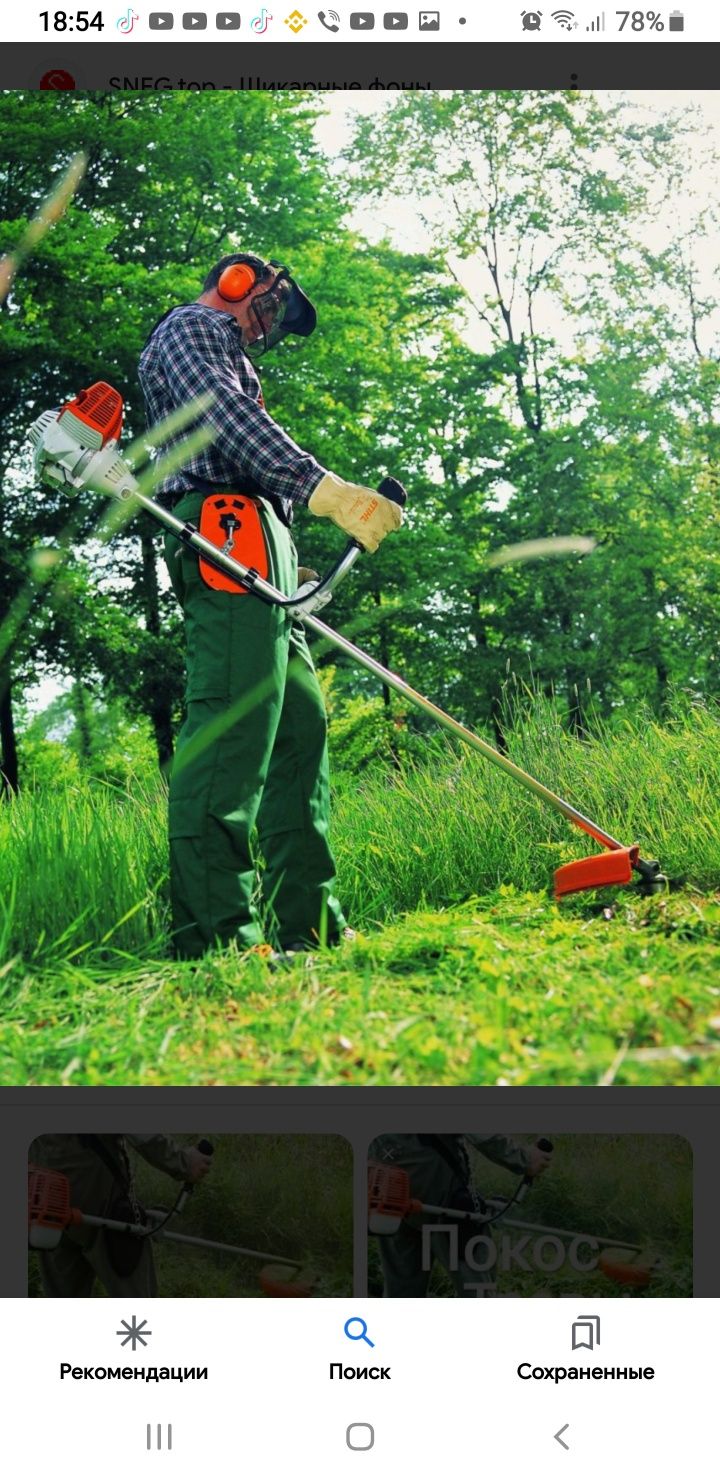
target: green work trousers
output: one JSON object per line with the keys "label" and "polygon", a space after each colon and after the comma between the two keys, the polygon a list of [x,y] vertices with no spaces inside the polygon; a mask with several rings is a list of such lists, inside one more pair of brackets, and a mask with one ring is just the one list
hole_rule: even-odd
{"label": "green work trousers", "polygon": [[97,1281],[109,1297],[154,1297],[158,1294],[151,1239],[143,1240],[139,1263],[132,1273],[120,1275],[114,1268],[101,1230],[96,1230],[88,1244],[80,1244],[72,1234],[64,1234],[56,1250],[42,1252],[39,1257],[44,1295],[48,1297],[89,1298]]}
{"label": "green work trousers", "polygon": [[[235,941],[243,950],[268,939],[268,919],[277,944],[335,942],[346,924],[335,893],[335,868],[328,842],[329,788],[326,717],[323,699],[302,627],[286,612],[250,594],[211,589],[202,578],[198,556],[169,534],[165,537],[165,555],[173,586],[185,617],[187,676],[187,717],[180,733],[170,781],[169,813],[171,890],[174,948],[180,958],[198,957],[211,947]],[[269,562],[268,579],[288,596],[297,587],[297,557],[291,534],[265,501],[257,500]],[[177,516],[198,526],[204,494],[188,492],[173,509]],[[258,885],[254,830],[266,865]],[[242,560],[242,532],[234,553]]]}

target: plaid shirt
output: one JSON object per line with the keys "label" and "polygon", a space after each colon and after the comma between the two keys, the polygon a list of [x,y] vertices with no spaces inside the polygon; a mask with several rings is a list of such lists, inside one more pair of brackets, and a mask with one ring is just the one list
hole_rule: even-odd
{"label": "plaid shirt", "polygon": [[294,504],[305,504],[326,471],[311,455],[303,451],[265,411],[258,376],[242,347],[240,330],[232,315],[194,302],[171,311],[152,332],[140,358],[139,375],[145,400],[148,423],[151,427],[196,395],[210,390],[215,398],[205,418],[215,431],[215,442],[190,459],[186,466],[166,479],[156,493],[160,501],[169,504],[186,491],[224,488],[267,497],[289,525]]}

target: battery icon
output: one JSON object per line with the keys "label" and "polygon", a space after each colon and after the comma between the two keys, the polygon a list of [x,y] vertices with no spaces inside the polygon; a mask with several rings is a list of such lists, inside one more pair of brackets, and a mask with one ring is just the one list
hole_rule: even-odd
{"label": "battery icon", "polygon": [[669,30],[677,32],[680,31],[684,31],[684,14],[677,10],[670,12],[669,19]]}

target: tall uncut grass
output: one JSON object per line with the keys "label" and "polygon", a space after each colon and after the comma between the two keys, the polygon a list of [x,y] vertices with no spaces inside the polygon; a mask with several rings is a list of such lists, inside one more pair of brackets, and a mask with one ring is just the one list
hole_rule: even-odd
{"label": "tall uncut grass", "polygon": [[[336,808],[334,837],[345,901],[354,917],[380,919],[393,910],[444,906],[510,883],[521,891],[547,888],[557,865],[597,850],[595,844],[569,822],[477,754],[436,744],[429,760],[385,781],[377,779],[342,791]],[[665,725],[638,717],[612,727],[598,725],[591,739],[579,740],[563,729],[557,709],[549,702],[537,701],[517,714],[507,738],[510,757],[626,844],[640,843],[644,856],[660,858],[666,875],[706,890],[720,887],[720,712],[697,706]]]}
{"label": "tall uncut grass", "polygon": [[[567,822],[480,757],[433,738],[426,759],[399,772],[371,771],[359,780],[338,774],[332,834],[344,907],[355,925],[366,925],[415,908],[441,908],[510,884],[523,891],[545,889],[557,864],[591,851],[594,845]],[[165,789],[160,779],[144,777],[125,790],[88,780],[52,790],[29,787],[0,810],[0,960],[16,956],[33,961],[68,959],[99,949],[149,957],[166,954],[168,921]],[[513,758],[627,843],[639,842],[647,856],[659,857],[666,873],[704,891],[720,886],[720,714],[698,705],[664,725],[636,718],[602,729],[584,741],[567,734],[553,705],[537,701],[517,716],[508,741]]]}

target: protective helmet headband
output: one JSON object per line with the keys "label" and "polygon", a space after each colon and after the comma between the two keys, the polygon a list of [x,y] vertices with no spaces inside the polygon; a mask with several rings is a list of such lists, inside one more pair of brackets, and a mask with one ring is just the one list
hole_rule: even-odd
{"label": "protective helmet headband", "polygon": [[217,287],[218,294],[229,302],[241,302],[262,281],[268,279],[268,291],[254,295],[250,306],[259,331],[258,339],[248,347],[256,355],[265,354],[290,332],[304,338],[313,332],[317,321],[316,311],[308,297],[299,287],[287,268],[276,262],[265,263],[259,258],[243,257],[227,266],[220,276]]}

